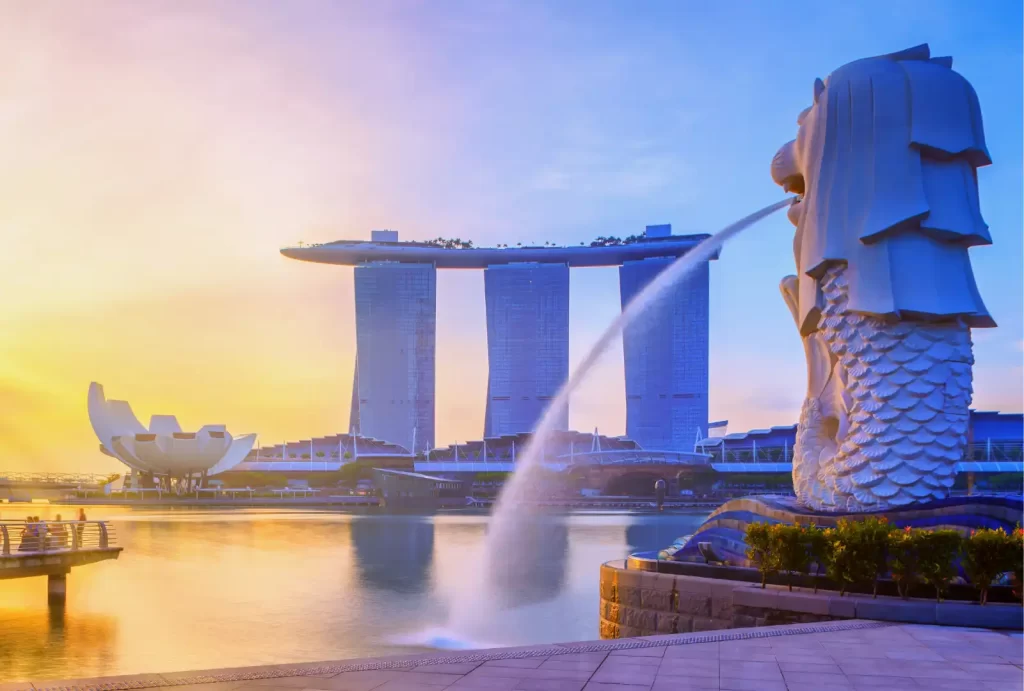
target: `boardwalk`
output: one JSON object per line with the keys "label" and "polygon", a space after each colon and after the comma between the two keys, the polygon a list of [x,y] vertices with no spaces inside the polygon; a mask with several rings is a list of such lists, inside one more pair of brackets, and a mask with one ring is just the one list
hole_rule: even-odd
{"label": "boardwalk", "polygon": [[51,603],[62,603],[66,595],[66,578],[72,568],[117,558],[123,549],[115,545],[115,538],[112,527],[104,521],[50,521],[29,523],[22,521],[2,521],[0,525],[0,580],[16,578],[48,576],[48,595]]}
{"label": "boardwalk", "polygon": [[110,691],[117,689],[173,687],[179,691],[262,691],[306,689],[328,691],[702,691],[799,691],[915,689],[968,689],[980,691],[1021,690],[1023,681],[1021,635],[987,630],[850,621],[805,625],[795,625],[593,642],[376,659],[102,678],[0,684],[0,691],[75,689]]}

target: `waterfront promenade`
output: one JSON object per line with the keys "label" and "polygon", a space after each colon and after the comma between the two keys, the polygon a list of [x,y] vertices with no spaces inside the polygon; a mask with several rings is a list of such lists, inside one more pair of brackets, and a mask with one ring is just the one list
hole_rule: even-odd
{"label": "waterfront promenade", "polygon": [[327,691],[624,691],[788,691],[922,689],[1020,690],[1024,684],[1024,641],[1019,634],[977,629],[851,621],[804,625],[794,625],[519,648],[506,648],[385,658],[86,679],[0,683],[0,691],[88,689],[92,691],[168,687],[201,691],[270,691],[274,689],[309,689]]}

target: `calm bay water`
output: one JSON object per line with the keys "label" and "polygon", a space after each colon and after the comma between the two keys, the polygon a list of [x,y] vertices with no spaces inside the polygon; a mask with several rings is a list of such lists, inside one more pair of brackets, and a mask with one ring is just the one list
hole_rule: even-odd
{"label": "calm bay water", "polygon": [[[296,510],[156,510],[92,506],[88,517],[111,519],[124,552],[118,560],[74,570],[69,577],[67,606],[61,612],[47,608],[45,578],[0,581],[0,681],[40,678],[62,678],[342,659],[424,651],[416,642],[429,639],[445,626],[451,605],[481,577],[481,557],[489,516],[482,514],[446,513],[425,516],[358,515]],[[536,562],[510,565],[504,606],[487,635],[487,644],[518,645],[598,638],[598,565],[632,551],[661,548],[698,527],[705,515],[577,514],[541,518]],[[30,511],[46,518],[74,512],[68,507],[35,506]],[[5,518],[28,512],[30,507],[2,506]]]}

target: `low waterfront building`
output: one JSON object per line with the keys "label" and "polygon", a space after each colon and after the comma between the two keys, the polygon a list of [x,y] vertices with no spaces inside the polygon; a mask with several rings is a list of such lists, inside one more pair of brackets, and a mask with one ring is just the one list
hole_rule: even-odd
{"label": "low waterfront building", "polygon": [[392,469],[375,468],[373,472],[375,489],[388,508],[432,509],[447,505],[464,506],[470,493],[470,485],[466,481],[432,476],[415,472]]}
{"label": "low waterfront building", "polygon": [[[791,472],[796,425],[780,426],[725,435],[723,421],[708,425],[720,435],[702,439],[689,451],[647,449],[628,437],[570,431],[553,431],[541,451],[543,465],[551,472],[566,475],[578,494],[582,489],[647,494],[656,479],[665,479],[671,496],[683,489],[722,487],[785,489]],[[357,435],[337,434],[257,448],[232,469],[232,482],[249,483],[240,473],[265,473],[282,477],[311,479],[318,487],[338,485],[352,486],[359,480],[376,480],[375,469],[404,471],[445,481],[466,482],[476,496],[496,495],[508,474],[516,469],[533,438],[530,432],[497,436],[435,448],[415,455],[400,445]],[[958,465],[957,489],[973,489],[970,473],[976,473],[980,488],[1011,489],[1024,468],[1024,415],[974,410],[972,414],[967,458]]]}
{"label": "low waterfront building", "polygon": [[[714,463],[791,463],[797,428],[796,424],[747,431],[702,439],[697,444],[698,449],[712,458]],[[971,410],[968,432],[968,450],[964,462],[1006,463],[1019,465],[1024,459],[1024,414]]]}
{"label": "low waterfront building", "polygon": [[259,446],[248,454],[233,470],[240,472],[299,473],[313,473],[334,472],[340,470],[343,466],[357,461],[369,465],[384,467],[412,468],[414,457],[404,446],[373,438],[343,433],[267,446]]}

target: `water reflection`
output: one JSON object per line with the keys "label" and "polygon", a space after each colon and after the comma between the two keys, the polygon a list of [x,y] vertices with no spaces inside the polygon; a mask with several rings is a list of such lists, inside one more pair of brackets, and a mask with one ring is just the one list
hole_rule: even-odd
{"label": "water reflection", "polygon": [[556,597],[565,585],[569,547],[569,529],[564,516],[537,514],[523,516],[518,523],[515,540],[523,545],[524,549],[517,549],[515,545],[509,545],[509,550],[504,556],[489,563],[492,588],[489,592],[499,599],[498,605],[507,608],[519,607],[552,599]]}
{"label": "water reflection", "polygon": [[698,528],[704,520],[704,516],[687,516],[683,515],[672,521],[659,520],[655,517],[641,517],[635,522],[626,527],[626,540],[630,552],[645,551],[656,551],[670,546],[676,539],[692,532]]}
{"label": "water reflection", "polygon": [[[73,570],[69,578],[66,610],[47,610],[45,578],[0,580],[0,682],[32,678],[52,679],[368,657],[421,651],[395,637],[445,623],[449,608],[464,600],[477,582],[489,516],[462,512],[423,516],[363,515],[310,511],[237,510],[221,511],[152,511],[115,507],[91,507],[90,518],[111,520],[124,551],[118,560]],[[503,610],[483,639],[511,646],[597,638],[598,565],[621,557],[629,550],[656,548],[689,531],[701,518],[675,515],[578,514],[533,517],[525,526],[529,541],[540,546],[520,559],[508,559],[493,576],[500,585]],[[67,507],[34,508],[36,514],[67,513]]]}
{"label": "water reflection", "polygon": [[428,584],[434,553],[434,523],[427,518],[421,517],[382,516],[378,517],[362,517],[352,520],[350,527],[359,579],[362,584],[378,589],[407,593],[423,592]]}
{"label": "water reflection", "polygon": [[[48,611],[44,608],[30,609],[0,609],[0,671],[0,679],[26,679],[43,677],[52,670],[52,660],[59,659],[75,670],[77,676],[103,675],[114,666],[118,641],[118,624],[115,616],[88,614],[69,617],[63,607],[55,607]],[[45,586],[39,594],[45,606]]]}

